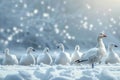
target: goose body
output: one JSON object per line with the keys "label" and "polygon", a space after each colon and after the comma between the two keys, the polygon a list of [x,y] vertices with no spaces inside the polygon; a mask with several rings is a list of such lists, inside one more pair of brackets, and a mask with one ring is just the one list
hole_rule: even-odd
{"label": "goose body", "polygon": [[84,53],[80,52],[80,47],[81,46],[77,45],[75,46],[75,50],[71,56],[71,61],[72,63],[77,60],[80,59],[83,54]]}
{"label": "goose body", "polygon": [[27,54],[23,55],[20,60],[20,65],[28,65],[35,64],[35,58],[31,53],[32,51],[36,51],[31,47],[30,46],[27,50]]}
{"label": "goose body", "polygon": [[55,64],[67,65],[68,64],[72,61],[71,60],[69,53],[65,52],[64,49],[64,45],[63,44],[59,44],[58,47],[58,48],[62,49],[61,50],[58,56],[55,60]]}
{"label": "goose body", "polygon": [[100,62],[105,55],[106,57],[106,49],[102,39],[107,36],[103,33],[101,33],[98,35],[97,42],[98,42],[97,47],[91,49],[87,51],[82,55],[81,59],[76,61],[77,62],[82,62],[92,64],[92,67],[95,67],[93,66],[94,64],[95,63]]}
{"label": "goose body", "polygon": [[16,56],[17,55],[13,55],[9,53],[9,49],[7,49],[9,48],[5,49],[5,55],[3,59],[3,65],[14,65],[18,64],[18,60]]}
{"label": "goose body", "polygon": [[48,65],[52,64],[53,61],[51,55],[47,52],[49,52],[49,48],[45,48],[43,52],[43,55],[39,55],[37,59],[37,64],[44,63],[44,64],[48,64]]}
{"label": "goose body", "polygon": [[108,48],[110,49],[108,49],[109,51],[108,50],[109,54],[106,60],[106,63],[111,63],[112,64],[116,63],[120,63],[120,58],[116,52],[115,54],[115,50],[114,52],[113,48],[118,46],[114,44],[110,44]]}

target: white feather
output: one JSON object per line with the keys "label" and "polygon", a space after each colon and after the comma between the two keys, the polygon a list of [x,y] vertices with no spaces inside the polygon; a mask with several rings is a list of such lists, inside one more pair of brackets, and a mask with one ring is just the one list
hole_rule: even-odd
{"label": "white feather", "polygon": [[113,63],[111,64],[116,63],[120,63],[120,58],[118,54],[113,51],[114,44],[110,44],[109,47],[108,51],[109,49],[109,54],[106,60],[106,63]]}
{"label": "white feather", "polygon": [[69,53],[68,53],[64,51],[64,47],[63,44],[59,44],[59,47],[61,50],[58,56],[55,60],[55,64],[59,64],[66,65],[70,63],[71,61],[71,59]]}
{"label": "white feather", "polygon": [[81,57],[83,54],[84,53],[80,52],[80,47],[81,46],[77,45],[75,46],[75,50],[71,56],[71,62],[73,62],[79,59],[81,59]]}
{"label": "white feather", "polygon": [[5,54],[3,60],[3,65],[11,65],[18,64],[18,60],[16,56],[17,55],[13,55],[9,53],[9,49],[7,49],[9,48],[5,49]]}
{"label": "white feather", "polygon": [[23,55],[20,60],[20,65],[28,65],[35,64],[35,58],[31,53],[33,50],[32,46],[31,48],[30,46],[27,50],[27,54]]}
{"label": "white feather", "polygon": [[37,59],[37,64],[44,63],[44,64],[48,64],[48,65],[52,64],[53,61],[51,56],[48,52],[49,49],[47,48],[45,48],[42,55],[39,55]]}

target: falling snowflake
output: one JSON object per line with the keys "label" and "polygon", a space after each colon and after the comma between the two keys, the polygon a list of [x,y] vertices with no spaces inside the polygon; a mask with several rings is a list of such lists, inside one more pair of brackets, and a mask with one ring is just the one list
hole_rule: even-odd
{"label": "falling snowflake", "polygon": [[44,1],[41,1],[41,4],[44,5]]}
{"label": "falling snowflake", "polygon": [[87,9],[91,9],[91,6],[88,4],[86,4]]}
{"label": "falling snowflake", "polygon": [[37,14],[38,13],[38,9],[35,9],[34,12],[34,14]]}
{"label": "falling snowflake", "polygon": [[43,17],[49,17],[49,13],[43,13]]}
{"label": "falling snowflake", "polygon": [[27,8],[27,4],[25,2],[23,6],[25,8]]}
{"label": "falling snowflake", "polygon": [[8,41],[12,41],[13,39],[12,35],[11,37],[10,35],[8,38]]}
{"label": "falling snowflake", "polygon": [[3,33],[4,31],[4,29],[2,28],[0,28],[0,32]]}

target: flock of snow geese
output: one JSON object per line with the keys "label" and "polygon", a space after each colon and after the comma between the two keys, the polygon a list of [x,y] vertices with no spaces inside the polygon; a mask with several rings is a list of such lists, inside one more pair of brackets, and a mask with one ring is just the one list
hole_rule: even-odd
{"label": "flock of snow geese", "polygon": [[[110,44],[108,48],[108,51],[107,51],[103,42],[103,38],[107,37],[104,33],[100,33],[98,36],[97,41],[97,46],[94,48],[87,50],[89,51],[84,52],[80,52],[80,46],[78,45],[76,45],[75,50],[71,55],[69,53],[65,52],[64,47],[64,46],[61,42],[58,46],[58,47],[60,50],[59,54],[57,57],[56,56],[54,61],[52,57],[49,53],[49,48],[45,48],[43,52],[45,54],[41,55],[38,55],[36,59],[35,56],[31,53],[36,50],[35,49],[31,47],[28,47],[27,52],[28,53],[24,55],[20,58],[19,62],[18,60],[16,56],[17,55],[13,55],[9,53],[9,49],[7,47],[4,52],[3,65],[17,65],[15,64],[24,65],[32,65],[36,64],[40,65],[42,63],[49,65],[59,65],[57,64],[65,65],[77,63],[86,64],[91,64],[92,66],[92,68],[94,68],[94,64],[103,62],[108,63],[120,63],[120,58],[117,53],[114,52],[113,48],[118,46],[114,44]],[[107,54],[107,58],[106,56]]]}

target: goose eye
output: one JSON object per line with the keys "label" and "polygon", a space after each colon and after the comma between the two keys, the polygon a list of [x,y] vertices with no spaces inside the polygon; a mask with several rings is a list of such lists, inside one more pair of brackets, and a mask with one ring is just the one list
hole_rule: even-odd
{"label": "goose eye", "polygon": [[58,45],[57,48],[60,48]]}
{"label": "goose eye", "polygon": [[104,34],[103,37],[107,37],[108,36]]}
{"label": "goose eye", "polygon": [[32,50],[35,51],[35,49]]}
{"label": "goose eye", "polygon": [[115,45],[113,46],[117,47],[119,46]]}

